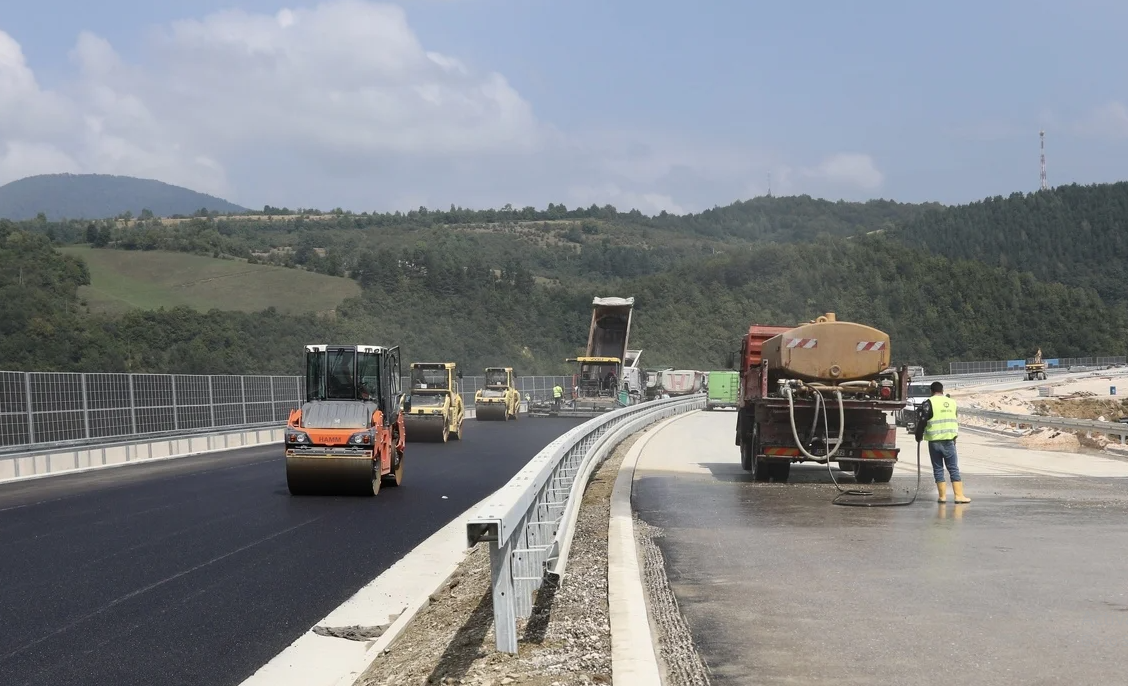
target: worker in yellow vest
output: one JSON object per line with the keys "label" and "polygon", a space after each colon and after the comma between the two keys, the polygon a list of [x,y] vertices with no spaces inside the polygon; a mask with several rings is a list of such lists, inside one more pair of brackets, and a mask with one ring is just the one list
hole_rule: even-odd
{"label": "worker in yellow vest", "polygon": [[563,388],[557,383],[553,388],[554,408],[560,411],[562,402],[563,394]]}
{"label": "worker in yellow vest", "polygon": [[958,504],[969,503],[970,499],[965,497],[957,459],[956,440],[958,436],[957,404],[954,400],[944,394],[942,382],[936,381],[930,385],[932,396],[921,405],[915,436],[918,443],[924,440],[928,441],[928,447],[938,491],[938,502],[945,503],[947,490],[944,471],[946,467],[952,483],[954,502]]}

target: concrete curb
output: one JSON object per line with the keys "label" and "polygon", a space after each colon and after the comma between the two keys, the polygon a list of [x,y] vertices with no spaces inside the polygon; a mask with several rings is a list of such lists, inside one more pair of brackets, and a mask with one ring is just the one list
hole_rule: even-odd
{"label": "concrete curb", "polygon": [[[467,548],[464,552],[463,556],[447,568],[441,576],[441,581],[434,586],[426,596],[421,595],[412,600],[404,610],[388,628],[365,653],[362,666],[358,669],[350,672],[336,681],[334,686],[353,686],[368,669],[380,656],[386,650],[399,638],[415,619],[419,612],[430,604],[430,597],[444,587],[459,568],[471,550]],[[469,513],[459,518],[460,523],[465,526],[464,521],[469,517]]]}
{"label": "concrete curb", "polygon": [[608,597],[612,652],[612,683],[661,686],[662,680],[655,640],[652,630],[635,537],[631,496],[636,464],[643,450],[652,438],[673,421],[695,414],[691,411],[668,418],[648,428],[643,436],[634,443],[623,459],[612,491],[608,535]]}
{"label": "concrete curb", "polygon": [[102,470],[281,444],[285,427],[278,426],[271,428],[263,428],[161,438],[103,445],[92,444],[85,446],[49,450],[42,452],[31,451],[0,456],[0,486],[33,480]]}
{"label": "concrete curb", "polygon": [[[447,523],[309,629],[244,681],[242,686],[353,686],[375,661],[401,637],[423,609],[429,606],[431,596],[446,586],[473,549],[465,548],[465,522],[486,499],[482,499]],[[392,614],[397,616],[378,638],[363,643],[342,638],[333,638],[315,635],[313,628],[319,625],[334,626],[368,625]],[[408,578],[426,577],[399,598],[396,590],[412,584]]]}

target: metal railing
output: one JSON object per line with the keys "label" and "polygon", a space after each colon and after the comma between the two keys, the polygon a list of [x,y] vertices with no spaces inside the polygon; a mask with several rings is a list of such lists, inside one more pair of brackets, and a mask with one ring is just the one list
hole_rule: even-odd
{"label": "metal railing", "polygon": [[[1027,362],[1026,358],[1016,360],[957,362],[950,362],[950,374],[976,374],[1012,371],[1021,371]],[[1128,358],[1121,356],[1102,356],[1098,357],[1068,358],[1048,358],[1042,359],[1048,369],[1087,366],[1097,367],[1104,366],[1116,366],[1128,364]]]}
{"label": "metal railing", "polygon": [[192,433],[223,428],[279,423],[285,421],[291,409],[299,406],[303,387],[301,377],[271,376],[217,376],[142,374],[24,372],[0,372],[0,449],[12,449],[111,441],[129,437]]}
{"label": "metal railing", "polygon": [[1013,425],[1017,428],[1024,426],[1037,427],[1046,427],[1066,431],[1083,431],[1089,434],[1100,434],[1119,437],[1120,443],[1124,445],[1128,430],[1128,424],[1116,422],[1105,422],[1090,420],[1005,413],[971,408],[960,408],[960,414],[990,420],[1009,425]]}
{"label": "metal railing", "polygon": [[[26,372],[0,371],[0,451],[114,441],[139,437],[205,432],[211,430],[285,423],[291,410],[299,407],[304,396],[304,378],[300,376],[265,376]],[[570,389],[571,376],[522,376],[514,380],[523,397],[549,397],[555,383]],[[474,393],[484,386],[485,376],[464,376],[459,393],[468,409],[473,407]],[[409,388],[409,377],[401,378],[401,388]]]}
{"label": "metal railing", "polygon": [[705,407],[706,396],[700,393],[621,408],[590,420],[560,436],[541,451],[467,521],[467,540],[470,547],[482,542],[489,542],[493,607],[497,651],[517,653],[516,619],[529,617],[532,612],[534,592],[541,587],[546,573],[561,575],[565,568],[580,504],[590,476],[603,459],[626,437],[648,425],[667,417]]}

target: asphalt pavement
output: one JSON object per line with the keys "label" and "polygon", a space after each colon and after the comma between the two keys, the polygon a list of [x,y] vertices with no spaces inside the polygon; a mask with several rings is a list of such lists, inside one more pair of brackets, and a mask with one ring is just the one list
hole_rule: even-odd
{"label": "asphalt pavement", "polygon": [[466,421],[463,440],[442,444],[408,444],[403,486],[383,488],[375,498],[291,497],[287,492],[281,446],[268,446],[0,486],[0,685],[238,684],[393,563],[462,512],[502,485],[544,446],[580,420],[523,418],[513,423]]}
{"label": "asphalt pavement", "polygon": [[[825,465],[793,465],[791,484],[756,484],[741,470],[733,436],[735,413],[693,413],[669,425],[641,456],[634,486],[634,506],[641,519],[662,531],[657,540],[673,593],[715,684],[825,685],[970,683],[979,685],[1128,684],[1128,564],[1128,461],[1101,455],[1025,450],[1009,439],[963,431],[958,443],[970,505],[938,504],[926,453],[920,499],[912,506],[874,509],[832,506],[835,491]],[[899,429],[903,460],[890,487],[862,485],[884,497],[908,498],[915,484],[915,442]],[[834,473],[846,484],[857,487],[849,476]]]}

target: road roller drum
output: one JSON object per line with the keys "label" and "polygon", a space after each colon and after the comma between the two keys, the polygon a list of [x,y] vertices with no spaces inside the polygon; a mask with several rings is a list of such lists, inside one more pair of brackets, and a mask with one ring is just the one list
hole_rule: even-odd
{"label": "road roller drum", "polygon": [[294,495],[346,495],[369,496],[378,494],[382,479],[379,473],[378,463],[370,457],[301,457],[287,456],[286,461],[286,475],[289,491]]}

